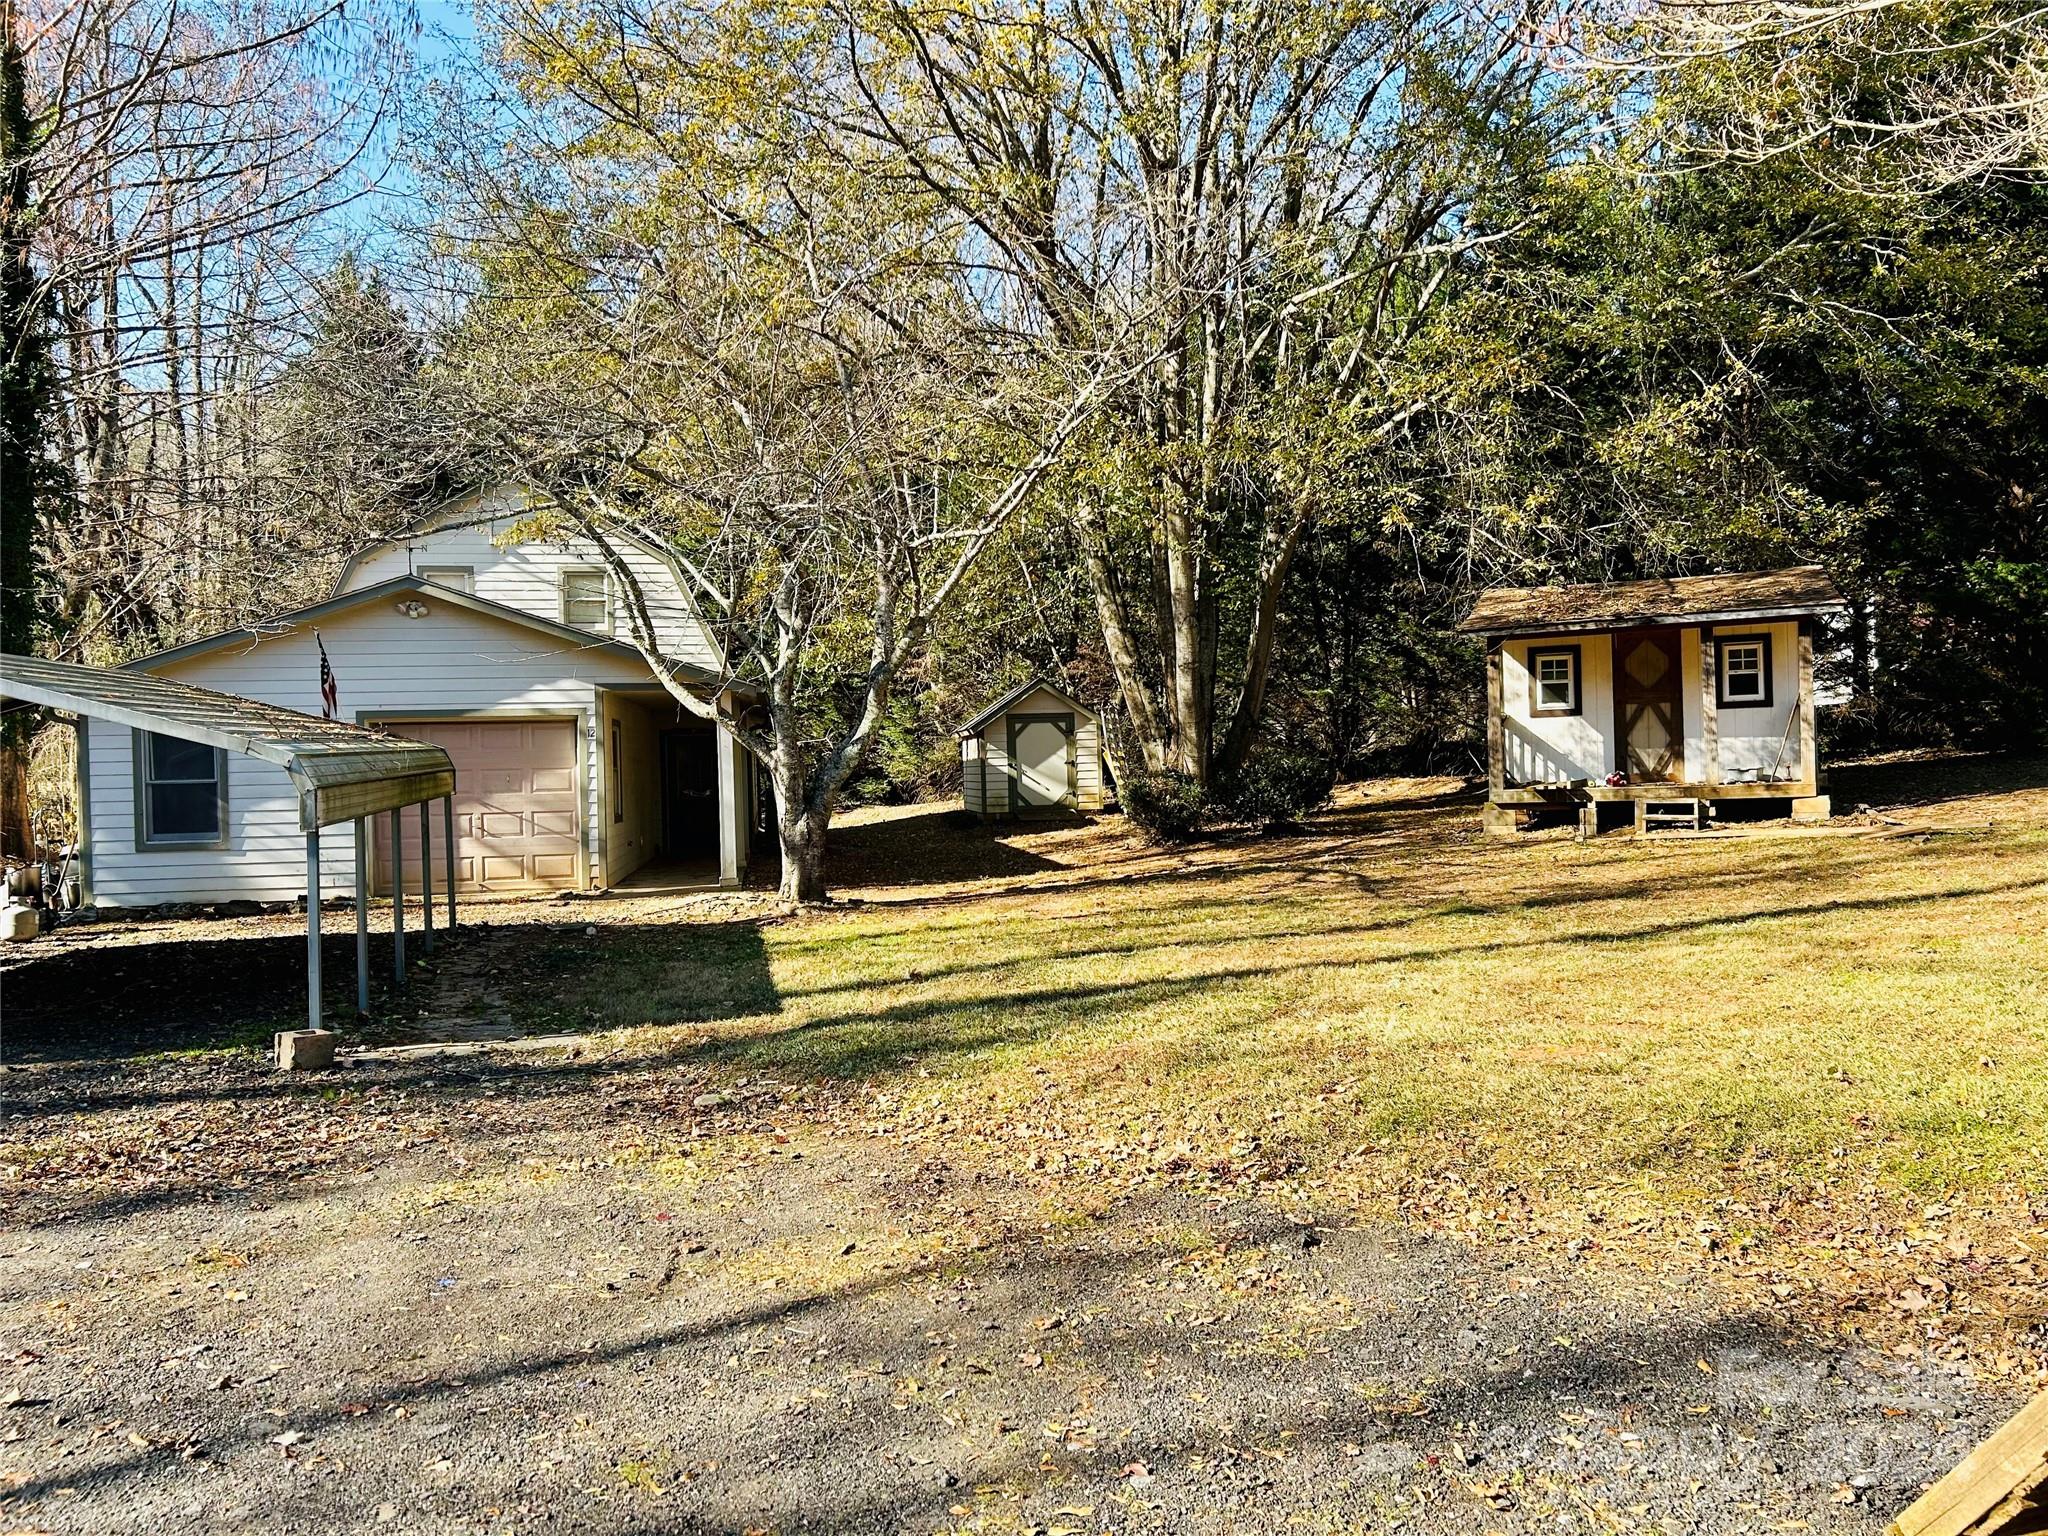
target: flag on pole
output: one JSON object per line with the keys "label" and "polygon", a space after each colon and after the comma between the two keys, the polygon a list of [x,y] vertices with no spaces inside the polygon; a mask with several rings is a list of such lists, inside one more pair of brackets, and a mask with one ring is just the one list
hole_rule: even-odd
{"label": "flag on pole", "polygon": [[336,679],[322,640],[316,630],[316,643],[319,648],[320,662],[319,688],[322,701],[323,719],[338,719],[339,711]]}

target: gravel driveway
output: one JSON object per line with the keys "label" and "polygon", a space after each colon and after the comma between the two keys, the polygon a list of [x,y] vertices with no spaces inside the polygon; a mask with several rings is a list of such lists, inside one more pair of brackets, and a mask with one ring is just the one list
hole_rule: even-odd
{"label": "gravel driveway", "polygon": [[584,1051],[356,1067],[315,1080],[281,1079],[240,1058],[48,1063],[0,1074],[10,1139],[43,1146],[41,1182],[9,1203],[0,1271],[0,1525],[11,1531],[1172,1532],[1873,1531],[2017,1404],[1941,1369],[1786,1337],[1781,1323],[1736,1313],[1698,1280],[1613,1269],[1279,1207],[1256,1190],[1221,1199],[1151,1188],[1078,1201],[1047,1178],[957,1167],[772,1085],[707,1086],[686,1069]]}

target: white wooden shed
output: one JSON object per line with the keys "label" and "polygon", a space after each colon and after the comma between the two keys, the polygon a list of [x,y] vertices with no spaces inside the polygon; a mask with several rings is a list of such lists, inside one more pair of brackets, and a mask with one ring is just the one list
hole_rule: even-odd
{"label": "white wooden shed", "polygon": [[1070,695],[1044,682],[1030,681],[1013,688],[959,728],[964,806],[985,818],[1069,810],[1098,811],[1104,804],[1101,727],[1098,715]]}
{"label": "white wooden shed", "polygon": [[1785,801],[1795,819],[1825,819],[1830,807],[1819,786],[1813,658],[1816,624],[1847,606],[1828,574],[1815,566],[1779,570],[1494,591],[1483,594],[1460,629],[1487,639],[1489,793],[1484,822],[1490,831],[1512,831],[1523,814],[1575,806],[1586,831],[1598,830],[1602,804],[1632,804],[1637,828],[1688,818],[1697,826],[1720,800]]}

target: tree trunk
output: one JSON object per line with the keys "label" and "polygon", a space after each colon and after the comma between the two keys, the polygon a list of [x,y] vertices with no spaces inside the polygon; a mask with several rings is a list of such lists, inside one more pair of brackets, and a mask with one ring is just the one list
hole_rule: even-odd
{"label": "tree trunk", "polygon": [[1156,773],[1166,767],[1166,751],[1151,686],[1132,633],[1123,589],[1109,555],[1107,528],[1098,504],[1084,496],[1075,506],[1085,570],[1108,655],[1131,725],[1131,731],[1146,770]]}
{"label": "tree trunk", "polygon": [[1282,597],[1299,539],[1308,519],[1290,510],[1285,528],[1276,530],[1268,522],[1266,542],[1259,562],[1257,596],[1245,647],[1241,689],[1216,766],[1217,777],[1227,780],[1237,774],[1247,762],[1263,712]]}
{"label": "tree trunk", "polygon": [[[0,37],[0,162],[7,166],[0,188],[0,651],[27,655],[34,647],[38,582],[38,494],[44,479],[42,446],[48,426],[49,392],[47,337],[32,260],[32,129],[26,104],[26,69],[9,10],[6,35]],[[0,853],[25,858],[34,856],[26,789],[26,763],[32,715],[17,709],[0,720]]]}
{"label": "tree trunk", "polygon": [[785,813],[782,788],[778,785],[776,791],[778,804],[777,827],[781,858],[778,892],[783,901],[798,905],[818,904],[828,900],[824,868],[829,817],[824,813],[799,811],[795,816]]}

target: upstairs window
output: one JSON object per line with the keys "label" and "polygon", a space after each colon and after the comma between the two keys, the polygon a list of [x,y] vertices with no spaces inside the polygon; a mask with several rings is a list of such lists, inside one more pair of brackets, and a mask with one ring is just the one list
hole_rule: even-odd
{"label": "upstairs window", "polygon": [[155,733],[137,732],[137,846],[143,848],[222,848],[226,841],[226,754],[215,747]]}
{"label": "upstairs window", "polygon": [[561,599],[562,621],[574,627],[609,633],[612,626],[607,574],[601,567],[564,570],[561,577]]}
{"label": "upstairs window", "polygon": [[457,591],[474,594],[474,568],[466,565],[452,566],[420,566],[416,574],[423,580]]}
{"label": "upstairs window", "polygon": [[1717,703],[1723,707],[1766,707],[1772,704],[1771,653],[1770,636],[1760,634],[1717,637]]}
{"label": "upstairs window", "polygon": [[1578,646],[1531,648],[1528,661],[1531,693],[1531,716],[1579,715],[1581,706],[1580,677],[1580,655]]}

